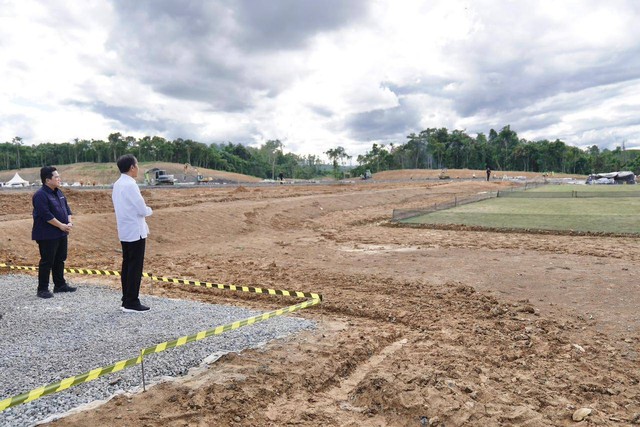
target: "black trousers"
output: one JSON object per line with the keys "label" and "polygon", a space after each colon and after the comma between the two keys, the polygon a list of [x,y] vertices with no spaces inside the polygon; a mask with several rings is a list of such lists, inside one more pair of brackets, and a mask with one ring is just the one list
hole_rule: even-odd
{"label": "black trousers", "polygon": [[142,239],[132,242],[121,242],[123,254],[123,258],[121,274],[122,294],[122,307],[134,307],[140,304],[139,293],[144,261],[146,241],[146,239]]}
{"label": "black trousers", "polygon": [[48,240],[36,240],[39,247],[40,258],[38,276],[38,291],[43,291],[48,290],[49,284],[49,277],[52,273],[55,288],[65,287],[66,283],[64,276],[64,263],[67,257],[68,239],[66,236],[61,238]]}

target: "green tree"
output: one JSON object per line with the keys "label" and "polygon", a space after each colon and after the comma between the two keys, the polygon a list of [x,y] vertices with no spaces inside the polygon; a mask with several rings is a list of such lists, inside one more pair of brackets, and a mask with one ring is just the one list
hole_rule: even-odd
{"label": "green tree", "polygon": [[432,128],[434,129],[427,129],[428,136],[427,139],[427,144],[428,150],[434,157],[436,162],[434,166],[438,169],[443,168],[447,166],[445,162],[446,160],[447,148],[449,140],[449,134],[447,128],[442,128],[438,129]]}
{"label": "green tree", "polygon": [[111,161],[116,162],[119,157],[120,156],[126,153],[129,144],[129,140],[125,139],[120,132],[116,132],[109,135],[108,137],[109,147],[113,156]]}
{"label": "green tree", "polygon": [[334,177],[339,180],[341,177],[340,169],[340,165],[344,166],[345,161],[352,158],[352,156],[348,155],[345,150],[341,145],[337,147],[329,150],[324,153],[329,157],[329,158],[333,165]]}
{"label": "green tree", "polygon": [[283,143],[278,139],[274,140],[269,140],[260,147],[259,151],[263,154],[271,169],[271,176],[270,178],[275,180],[276,172],[276,164],[280,155],[282,157]]}

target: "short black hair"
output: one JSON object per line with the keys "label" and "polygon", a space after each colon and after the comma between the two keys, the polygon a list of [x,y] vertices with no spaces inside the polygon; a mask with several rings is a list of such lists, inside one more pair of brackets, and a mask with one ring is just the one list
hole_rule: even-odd
{"label": "short black hair", "polygon": [[53,177],[53,172],[57,170],[55,167],[51,166],[45,166],[40,169],[40,175],[43,186],[44,185],[46,181],[46,179],[52,179]]}
{"label": "short black hair", "polygon": [[137,163],[137,160],[135,156],[131,154],[127,154],[120,156],[117,161],[117,165],[121,173],[127,173],[131,168],[131,167]]}

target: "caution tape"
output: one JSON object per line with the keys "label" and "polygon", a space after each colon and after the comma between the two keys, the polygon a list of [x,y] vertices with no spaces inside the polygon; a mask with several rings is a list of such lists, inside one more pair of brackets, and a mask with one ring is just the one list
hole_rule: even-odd
{"label": "caution tape", "polygon": [[112,373],[140,364],[145,356],[158,353],[212,336],[264,321],[279,316],[322,303],[319,299],[312,299],[301,303],[224,325],[179,338],[142,349],[138,357],[122,360],[108,366],[94,369],[79,375],[67,378],[10,398],[0,401],[0,412],[8,408],[32,401],[47,395],[62,391],[76,385],[94,380],[102,376]]}
{"label": "caution tape", "polygon": [[211,336],[218,335],[250,325],[264,321],[279,316],[290,313],[322,303],[319,299],[312,299],[291,306],[258,315],[211,329],[199,332],[188,336],[184,336],[174,340],[158,344],[152,347],[145,348],[141,351],[143,356],[162,352],[168,349],[173,348],[204,339]]}
{"label": "caution tape", "polygon": [[37,271],[39,267],[20,266],[7,265],[7,264],[0,263],[0,267],[5,268],[13,269],[18,270],[26,270]]}
{"label": "caution tape", "polygon": [[[144,272],[143,276],[158,281],[185,284],[237,291],[252,292],[260,294],[279,295],[293,297],[303,297],[312,298],[297,304],[234,322],[161,343],[142,349],[139,356],[119,361],[109,366],[93,369],[85,373],[67,378],[0,401],[0,412],[12,407],[38,399],[47,395],[56,393],[77,385],[94,380],[102,376],[122,370],[142,363],[145,356],[161,352],[193,342],[268,320],[272,318],[321,304],[322,300],[322,295],[315,293],[309,293],[297,292],[231,285],[215,284],[208,282],[194,281],[186,279],[175,279],[155,276]],[[68,273],[110,275],[119,276],[120,272],[114,271],[83,269],[64,269]],[[0,263],[0,268],[37,271],[39,267],[15,266]]]}
{"label": "caution tape", "polygon": [[47,395],[62,391],[76,385],[94,380],[101,376],[121,370],[139,364],[142,360],[142,355],[134,358],[123,360],[106,367],[97,368],[79,375],[67,378],[57,382],[49,384],[22,394],[0,401],[0,412],[8,408],[35,400]]}
{"label": "caution tape", "polygon": [[[210,282],[185,279],[172,278],[153,275],[155,274],[143,272],[142,276],[158,282],[162,282],[180,284],[185,284],[209,288],[214,288],[224,290],[247,292],[260,294],[304,298],[318,299],[322,300],[322,295],[317,293],[308,293],[297,291],[270,289],[239,285],[214,283]],[[120,276],[120,272],[116,271],[79,268],[65,268],[64,271],[68,273],[77,274],[115,276]],[[0,268],[6,268],[18,270],[38,271],[38,267],[28,266],[17,266],[0,263]]]}

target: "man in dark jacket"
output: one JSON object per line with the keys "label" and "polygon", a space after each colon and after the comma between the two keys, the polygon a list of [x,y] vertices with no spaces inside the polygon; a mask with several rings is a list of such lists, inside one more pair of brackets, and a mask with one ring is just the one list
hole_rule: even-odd
{"label": "man in dark jacket", "polygon": [[73,226],[71,220],[72,213],[64,196],[59,188],[61,183],[56,167],[46,166],[40,169],[40,175],[43,185],[32,197],[33,211],[33,220],[32,239],[37,242],[41,258],[39,264],[37,296],[41,298],[50,298],[54,296],[49,290],[49,277],[52,273],[54,285],[53,292],[73,292],[77,289],[68,285],[64,278],[64,263],[67,257],[67,237]]}

